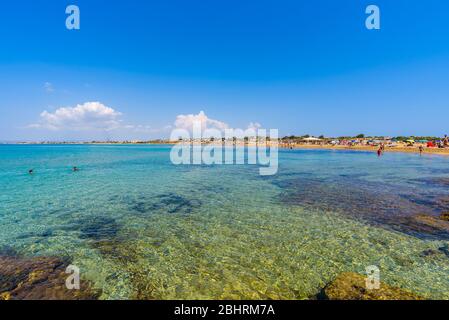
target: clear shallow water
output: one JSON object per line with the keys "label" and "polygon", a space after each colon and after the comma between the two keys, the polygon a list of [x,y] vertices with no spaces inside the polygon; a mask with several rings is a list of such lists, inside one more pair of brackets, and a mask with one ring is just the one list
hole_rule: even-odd
{"label": "clear shallow water", "polygon": [[[437,215],[448,208],[449,158],[406,154],[387,154],[379,160],[373,153],[316,150],[298,151],[281,151],[279,173],[272,177],[260,177],[256,166],[174,166],[169,162],[169,146],[0,146],[0,248],[11,248],[26,256],[68,256],[81,270],[82,276],[103,291],[101,299],[178,299],[299,299],[312,297],[341,272],[350,271],[363,273],[368,265],[378,265],[381,270],[381,280],[427,297],[449,299],[449,258],[443,249],[449,246],[447,234],[426,233],[408,226],[406,218],[415,214]],[[422,253],[430,248],[439,254],[427,256]],[[78,173],[71,172],[71,166],[82,168]],[[31,167],[36,171],[32,177],[26,173]]]}

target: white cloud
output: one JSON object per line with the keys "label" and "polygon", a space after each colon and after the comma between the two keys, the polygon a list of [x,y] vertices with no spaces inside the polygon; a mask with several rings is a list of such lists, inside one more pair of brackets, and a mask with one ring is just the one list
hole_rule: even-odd
{"label": "white cloud", "polygon": [[119,118],[122,114],[99,102],[86,102],[86,103],[72,107],[62,107],[53,112],[44,111],[40,115],[40,121],[36,124],[31,125],[30,127],[37,128],[41,128],[55,130],[113,130],[121,127],[121,121]]}
{"label": "white cloud", "polygon": [[[61,107],[52,112],[44,111],[40,114],[40,118],[37,123],[29,125],[28,128],[44,129],[56,131],[112,131],[123,136],[132,135],[142,135],[146,134],[157,135],[167,134],[174,129],[184,129],[192,132],[194,122],[200,122],[203,131],[207,129],[214,129],[222,132],[231,127],[223,121],[209,118],[202,110],[197,114],[178,115],[173,126],[168,125],[160,128],[156,128],[148,125],[140,124],[127,123],[122,120],[122,113],[99,102],[87,102],[83,104],[79,104],[74,107]],[[251,122],[247,128],[256,130],[262,127],[258,122]]]}
{"label": "white cloud", "polygon": [[260,123],[256,122],[250,122],[250,123],[247,128],[253,130],[257,130],[261,128],[263,126]]}
{"label": "white cloud", "polygon": [[47,93],[51,93],[55,91],[54,87],[53,87],[52,83],[48,82],[45,82],[44,84],[44,88]]}
{"label": "white cloud", "polygon": [[171,126],[166,126],[162,128],[157,128],[147,125],[137,125],[129,124],[121,127],[121,129],[125,129],[126,131],[135,133],[140,134],[160,134],[168,132],[171,128]]}
{"label": "white cloud", "polygon": [[192,132],[193,124],[196,122],[201,124],[202,130],[211,129],[216,129],[222,131],[230,127],[224,122],[217,120],[212,119],[207,116],[204,111],[200,111],[198,115],[191,114],[185,115],[178,115],[174,124],[174,127],[178,129],[184,129]]}
{"label": "white cloud", "polygon": [[[184,129],[192,132],[193,123],[197,122],[201,123],[201,127],[203,131],[207,129],[216,129],[220,131],[231,128],[228,124],[222,121],[209,118],[204,112],[205,111],[201,111],[196,115],[192,114],[184,115],[178,115],[174,124],[174,128],[179,129]],[[255,122],[250,122],[247,129],[252,129],[256,131],[262,127],[261,123]]]}

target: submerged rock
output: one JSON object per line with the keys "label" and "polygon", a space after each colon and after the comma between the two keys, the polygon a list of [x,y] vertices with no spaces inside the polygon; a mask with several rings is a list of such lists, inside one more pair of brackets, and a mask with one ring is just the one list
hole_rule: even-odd
{"label": "submerged rock", "polygon": [[128,201],[130,208],[140,214],[150,214],[156,212],[164,212],[172,214],[182,214],[186,215],[191,213],[202,205],[201,201],[194,199],[188,199],[180,195],[172,193],[167,193],[152,197],[141,196],[136,199],[132,199]]}
{"label": "submerged rock", "polygon": [[69,275],[65,273],[68,263],[58,258],[44,257],[25,258],[6,256],[0,256],[0,300],[90,300],[98,298],[99,293],[92,289],[89,283],[81,280],[81,290],[70,290],[66,288],[65,281]]}
{"label": "submerged rock", "polygon": [[414,216],[406,217],[398,217],[395,221],[398,231],[406,230],[410,234],[423,238],[430,239],[445,240],[449,240],[449,221],[446,221],[439,217],[425,214],[419,214]]}
{"label": "submerged rock", "polygon": [[449,233],[449,221],[444,221],[443,217],[439,218],[433,216],[427,215],[418,215],[413,217],[413,219],[416,223],[421,225],[423,229],[424,228],[429,228],[434,229],[441,232],[445,232]]}
{"label": "submerged rock", "polygon": [[380,188],[379,184],[350,178],[338,178],[331,180],[302,177],[294,178],[288,177],[284,179],[276,179],[271,182],[282,189],[278,199],[286,206],[298,206],[308,209],[316,209],[324,211],[337,212],[351,217],[369,224],[396,231],[427,240],[449,240],[449,228],[441,226],[441,222],[447,222],[440,220],[436,223],[420,221],[419,216],[431,217],[441,212],[446,212],[449,208],[449,198],[439,194],[435,195],[424,193],[411,192],[407,189],[395,189],[387,185]]}
{"label": "submerged rock", "polygon": [[426,257],[433,256],[437,255],[439,252],[435,250],[431,249],[426,249],[428,250],[424,250],[421,254],[422,257]]}
{"label": "submerged rock", "polygon": [[336,279],[325,287],[321,293],[320,298],[331,300],[423,300],[423,298],[399,288],[392,287],[382,283],[381,284],[379,289],[372,289],[370,290],[366,288],[366,277],[355,273],[344,273],[339,275]]}
{"label": "submerged rock", "polygon": [[139,256],[136,250],[136,246],[129,242],[123,242],[116,239],[111,240],[107,240],[95,241],[91,242],[91,246],[96,249],[104,256],[110,259],[114,259],[119,262],[126,264],[131,263],[137,263]]}
{"label": "submerged rock", "polygon": [[448,246],[447,244],[443,246],[438,249],[439,251],[443,253],[448,257],[449,257],[449,244]]}
{"label": "submerged rock", "polygon": [[77,222],[81,233],[79,238],[86,239],[96,240],[109,239],[114,239],[120,231],[120,226],[115,219],[109,217],[101,216],[97,216],[93,217],[85,217]]}
{"label": "submerged rock", "polygon": [[445,212],[440,215],[440,219],[447,221],[449,221],[449,212]]}

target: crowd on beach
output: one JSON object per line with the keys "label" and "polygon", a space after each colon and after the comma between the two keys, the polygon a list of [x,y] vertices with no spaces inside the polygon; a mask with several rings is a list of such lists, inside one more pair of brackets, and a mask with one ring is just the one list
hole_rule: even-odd
{"label": "crowd on beach", "polygon": [[321,137],[319,138],[307,136],[301,137],[284,137],[281,141],[285,144],[300,144],[325,145],[358,146],[356,145],[367,146],[378,146],[383,145],[391,147],[400,146],[415,146],[424,145],[427,147],[449,148],[449,137],[445,134],[443,138],[420,139],[416,139],[412,137],[393,138],[387,137],[377,137],[373,138],[359,137],[349,138],[351,137],[339,138],[327,138]]}
{"label": "crowd on beach", "polygon": [[356,137],[326,138],[322,136],[318,138],[309,136],[296,137],[294,136],[288,137],[281,138],[281,147],[292,149],[295,148],[314,148],[357,149],[378,151],[377,152],[380,157],[386,150],[393,151],[412,151],[421,153],[426,152],[445,153],[449,153],[449,137],[445,134],[443,138],[431,137],[399,137],[395,138],[387,137],[365,137],[363,134]]}

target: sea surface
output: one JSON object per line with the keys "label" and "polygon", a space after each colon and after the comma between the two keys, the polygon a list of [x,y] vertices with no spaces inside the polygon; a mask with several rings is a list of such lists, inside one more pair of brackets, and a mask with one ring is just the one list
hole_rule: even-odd
{"label": "sea surface", "polygon": [[[81,277],[100,290],[102,299],[306,299],[315,297],[323,287],[344,271],[364,274],[369,265],[379,266],[381,281],[428,298],[449,300],[449,233],[444,230],[420,225],[413,217],[423,215],[437,218],[442,212],[449,211],[449,157],[427,155],[388,153],[379,158],[372,152],[317,150],[281,150],[279,154],[279,172],[273,176],[259,176],[259,167],[254,165],[176,166],[169,161],[170,146],[153,145],[0,145],[0,253],[13,251],[25,257],[46,256],[67,258],[81,270]],[[73,173],[72,166],[77,166],[80,170]],[[28,174],[28,169],[34,169],[34,174]]]}

